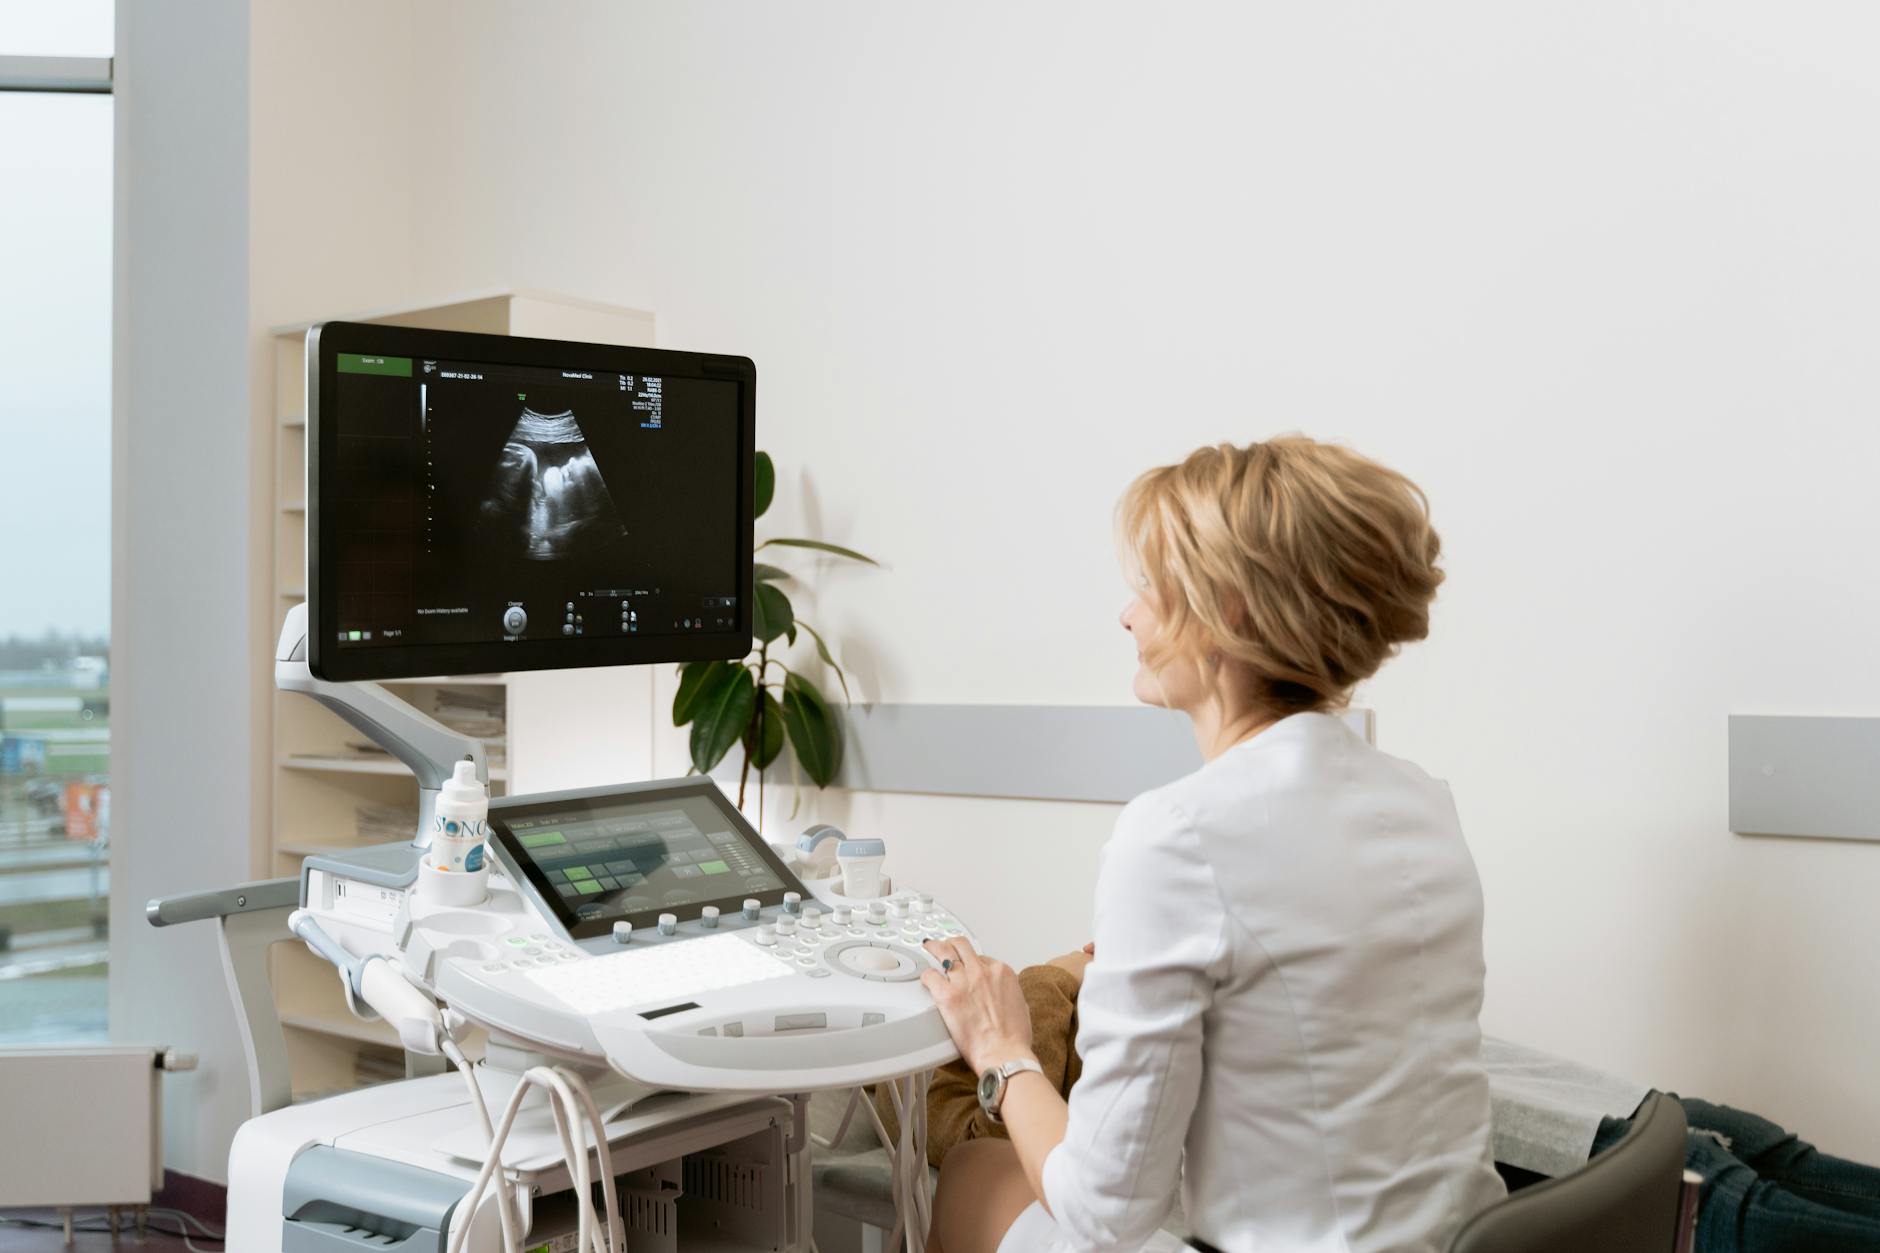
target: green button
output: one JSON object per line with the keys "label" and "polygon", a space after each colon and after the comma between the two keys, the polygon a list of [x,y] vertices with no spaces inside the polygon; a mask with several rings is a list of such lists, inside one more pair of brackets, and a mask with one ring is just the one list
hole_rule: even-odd
{"label": "green button", "polygon": [[603,891],[600,884],[591,880],[587,880],[573,884],[583,894],[597,894]]}
{"label": "green button", "polygon": [[337,368],[340,373],[403,377],[412,377],[412,358],[341,353],[337,357]]}
{"label": "green button", "polygon": [[523,835],[519,837],[519,841],[525,848],[534,848],[567,843],[564,835],[557,831],[552,831]]}
{"label": "green button", "polygon": [[729,866],[722,860],[703,863],[699,863],[699,868],[705,875],[715,875],[729,872]]}
{"label": "green button", "polygon": [[564,869],[564,873],[570,881],[589,880],[595,877],[590,869],[585,866],[577,866]]}
{"label": "green button", "polygon": [[512,946],[519,947],[525,946],[530,942],[524,937],[510,937],[506,939],[506,943]]}

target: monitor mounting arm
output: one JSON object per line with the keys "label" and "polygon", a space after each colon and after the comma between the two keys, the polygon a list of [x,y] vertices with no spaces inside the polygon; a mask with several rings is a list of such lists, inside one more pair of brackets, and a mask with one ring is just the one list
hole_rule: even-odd
{"label": "monitor mounting arm", "polygon": [[419,816],[412,847],[428,848],[437,795],[442,783],[450,777],[456,762],[467,757],[475,763],[477,777],[488,785],[488,768],[482,742],[449,729],[376,682],[330,682],[312,676],[307,659],[307,605],[302,602],[289,610],[277,645],[274,676],[278,690],[305,694],[320,702],[411,769],[419,784]]}

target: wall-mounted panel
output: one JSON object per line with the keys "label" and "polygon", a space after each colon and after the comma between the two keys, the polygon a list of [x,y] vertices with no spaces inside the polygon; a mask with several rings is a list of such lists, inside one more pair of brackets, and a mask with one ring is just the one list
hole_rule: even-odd
{"label": "wall-mounted panel", "polygon": [[1880,717],[1731,716],[1729,720],[1729,817],[1731,830],[1738,833],[1880,841]]}

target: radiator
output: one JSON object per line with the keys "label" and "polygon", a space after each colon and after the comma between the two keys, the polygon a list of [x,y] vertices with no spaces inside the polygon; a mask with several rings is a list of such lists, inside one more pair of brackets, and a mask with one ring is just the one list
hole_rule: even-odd
{"label": "radiator", "polygon": [[0,1047],[0,1206],[68,1207],[82,1205],[146,1205],[162,1183],[159,1075],[165,1070],[194,1069],[194,1056],[152,1046]]}

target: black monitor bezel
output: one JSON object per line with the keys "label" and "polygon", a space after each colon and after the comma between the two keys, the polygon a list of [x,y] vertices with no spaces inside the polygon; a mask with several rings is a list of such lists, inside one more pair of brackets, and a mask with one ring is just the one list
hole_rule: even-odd
{"label": "black monitor bezel", "polygon": [[776,890],[756,892],[742,891],[726,897],[696,901],[684,907],[694,917],[706,906],[716,906],[725,916],[736,915],[746,899],[756,898],[764,908],[781,907],[786,891],[808,896],[808,890],[710,778],[698,777],[491,799],[489,813],[490,839],[501,862],[512,875],[520,873],[531,896],[573,940],[607,937],[616,922],[626,921],[635,929],[655,927],[660,913],[675,912],[669,907],[583,920],[565,902],[520,843],[509,822],[515,818],[567,812],[572,807],[595,809],[626,803],[648,803],[702,797],[710,801],[731,827],[755,850],[781,882]]}
{"label": "black monitor bezel", "polygon": [[307,470],[306,525],[309,668],[315,677],[330,681],[355,681],[742,658],[751,648],[751,596],[738,596],[736,627],[729,633],[583,638],[343,649],[330,646],[338,631],[337,571],[321,565],[319,553],[335,548],[328,530],[335,513],[324,505],[320,466],[336,454],[337,426],[323,410],[336,394],[338,356],[341,352],[706,379],[738,383],[739,509],[737,571],[742,589],[752,587],[755,447],[755,364],[747,357],[335,321],[312,326],[307,336]]}

